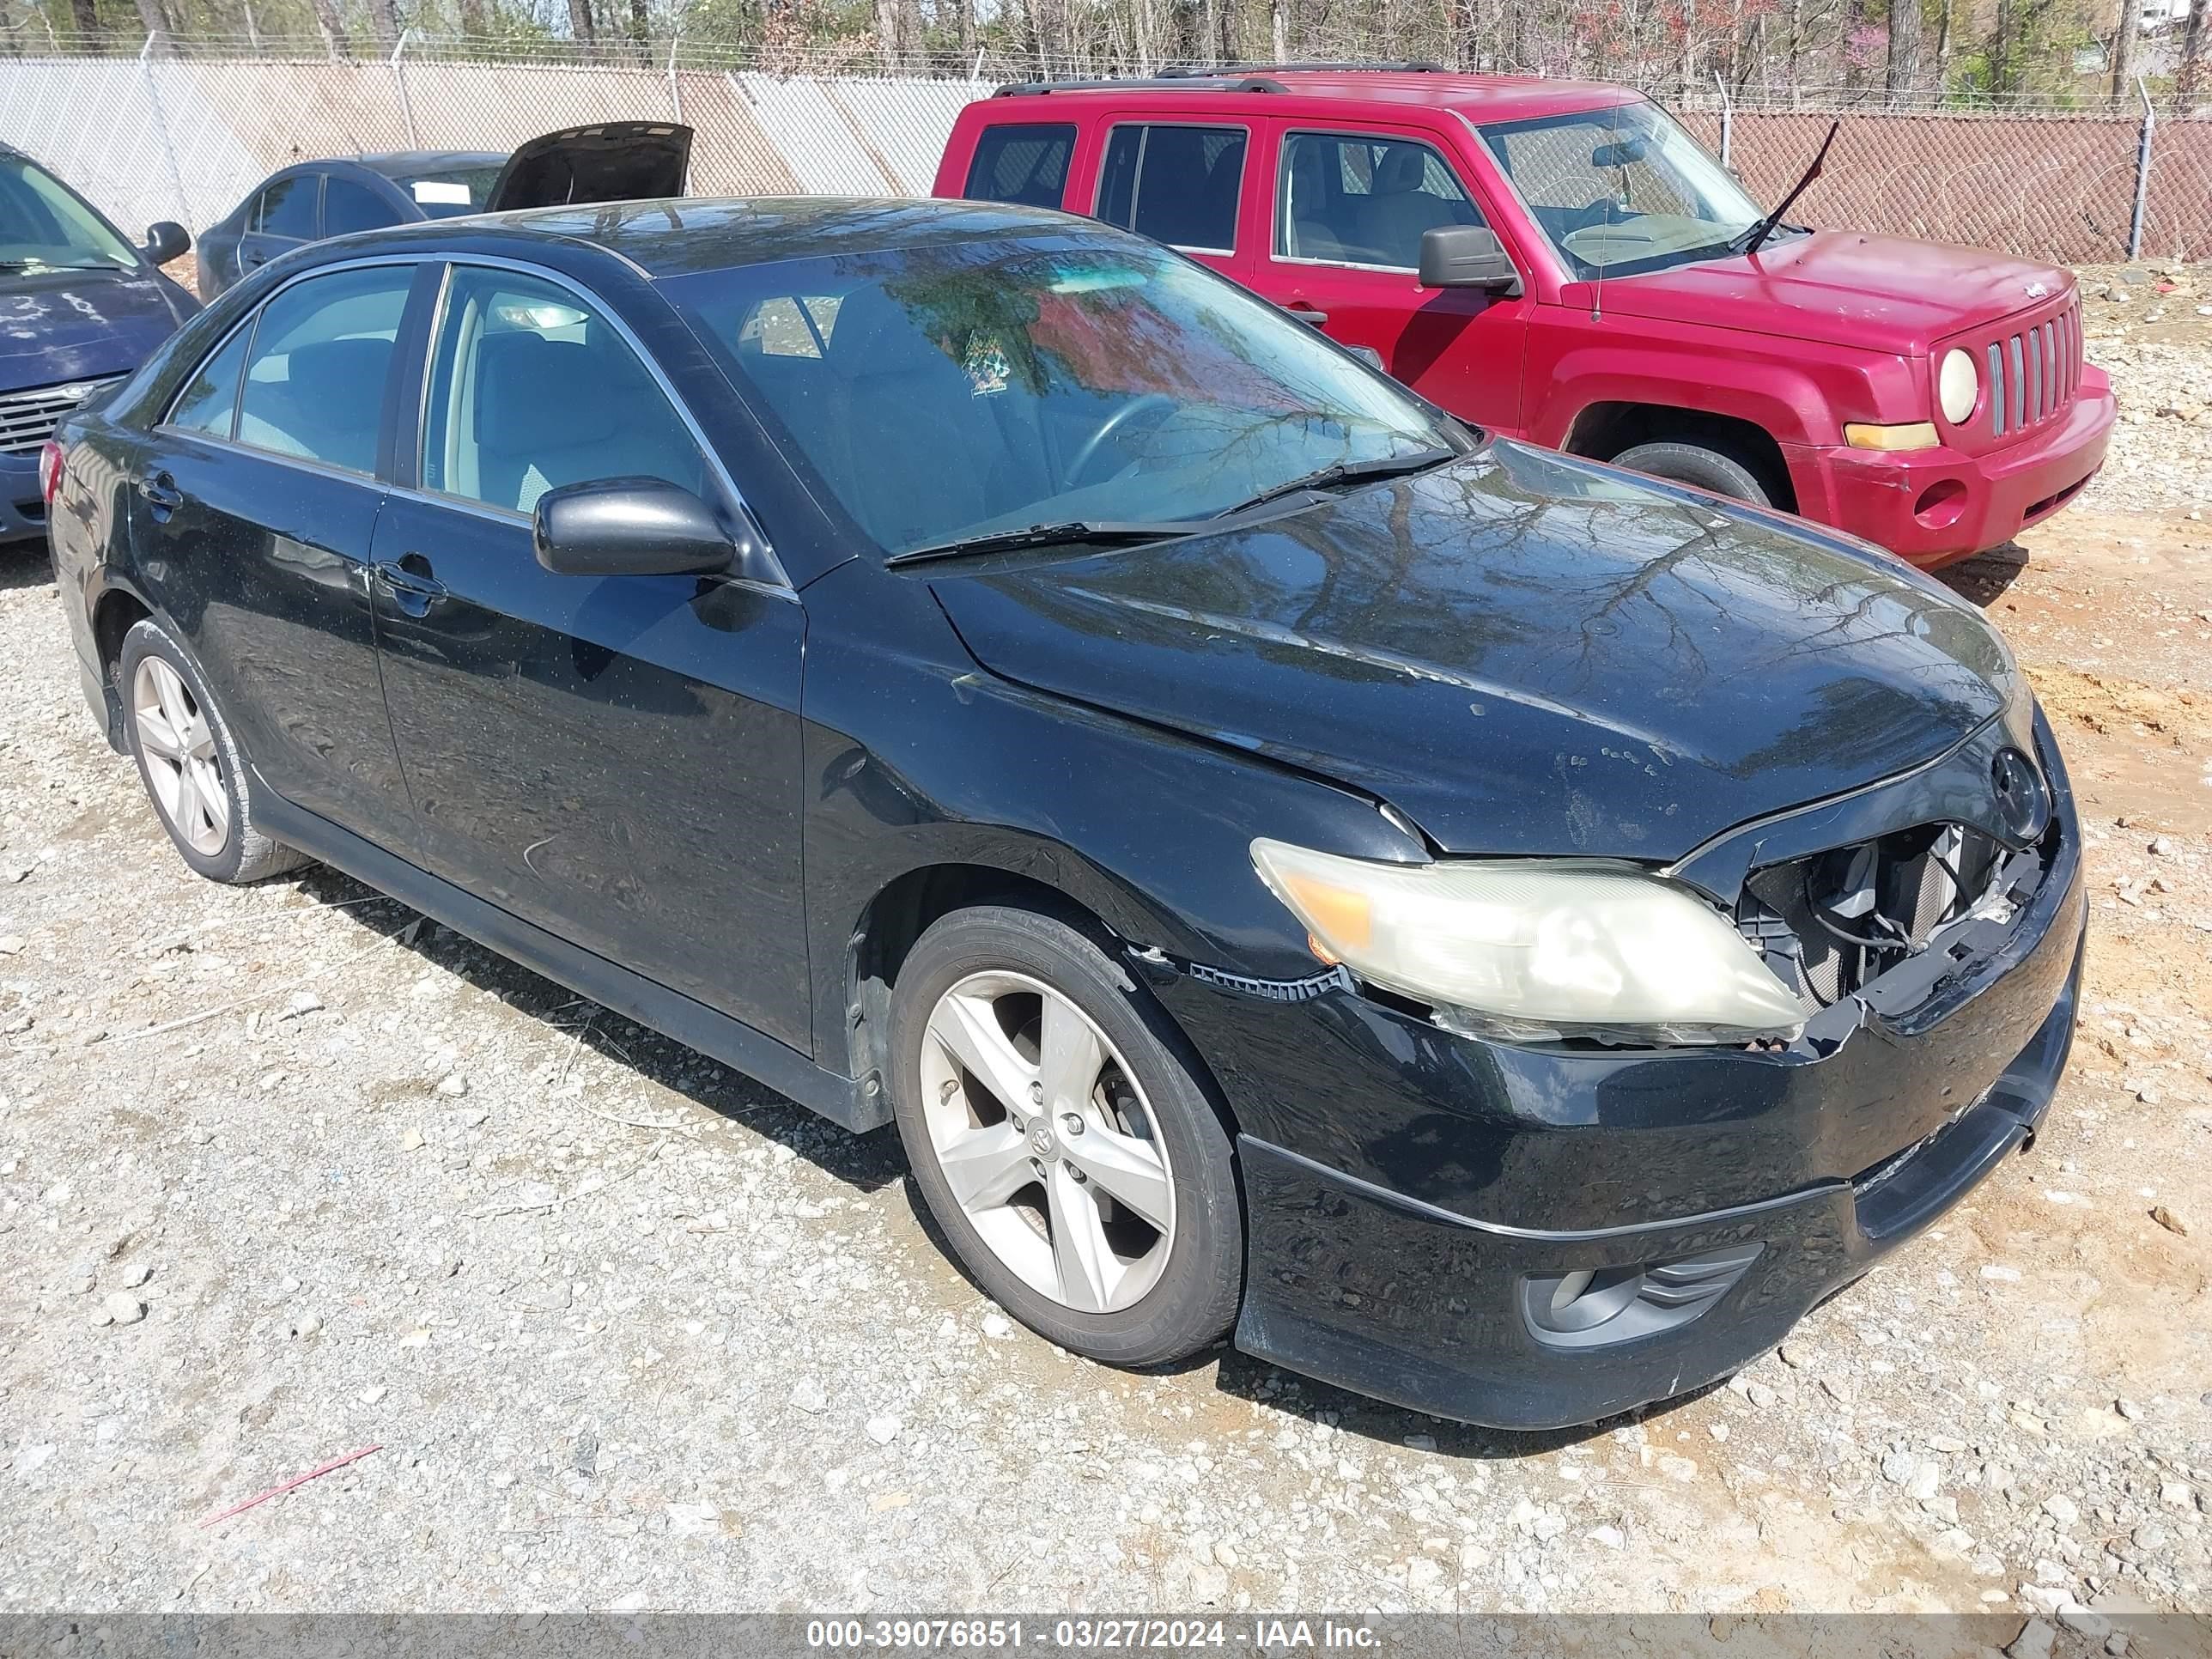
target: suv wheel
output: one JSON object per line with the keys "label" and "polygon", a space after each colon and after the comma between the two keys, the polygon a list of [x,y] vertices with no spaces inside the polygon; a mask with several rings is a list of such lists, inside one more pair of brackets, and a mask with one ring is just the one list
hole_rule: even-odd
{"label": "suv wheel", "polygon": [[233,737],[196,666],[177,642],[152,619],[137,623],[125,636],[117,672],[124,700],[127,742],[161,823],[187,863],[199,874],[225,883],[246,883],[293,869],[308,861],[305,856],[259,834],[253,826],[255,788]]}
{"label": "suv wheel", "polygon": [[1613,465],[1766,507],[1774,505],[1774,495],[1758,471],[1741,459],[1707,445],[1674,441],[1661,441],[1635,446],[1613,457]]}
{"label": "suv wheel", "polygon": [[954,913],[929,927],[907,958],[894,989],[891,1028],[894,1114],[920,1189],[963,1266],[1006,1311],[1060,1346],[1108,1364],[1135,1367],[1177,1360],[1220,1339],[1234,1317],[1241,1289],[1243,1228],[1228,1136],[1167,1023],[1099,945],[1065,922],[1018,908],[985,907]]}

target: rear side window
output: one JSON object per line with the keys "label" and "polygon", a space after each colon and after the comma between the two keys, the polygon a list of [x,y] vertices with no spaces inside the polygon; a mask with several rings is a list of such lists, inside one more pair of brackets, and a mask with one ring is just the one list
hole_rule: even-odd
{"label": "rear side window", "polygon": [[1018,124],[988,126],[978,139],[964,190],[967,198],[1049,208],[1060,208],[1077,131],[1073,125]]}
{"label": "rear side window", "polygon": [[257,203],[252,227],[259,233],[302,240],[312,240],[317,235],[318,191],[319,174],[302,173],[280,179],[265,187]]}
{"label": "rear side window", "polygon": [[1164,125],[1118,125],[1110,135],[1100,179],[1096,216],[1101,219],[1174,246],[1214,252],[1232,252],[1248,143],[1244,129]]}
{"label": "rear side window", "polygon": [[386,386],[414,266],[373,266],[308,278],[282,291],[261,312],[245,375],[237,434],[240,442],[372,476],[375,466]]}
{"label": "rear side window", "polygon": [[241,372],[252,331],[249,326],[235,331],[228,341],[201,363],[179,396],[167,423],[172,427],[226,439],[231,437]]}
{"label": "rear side window", "polygon": [[326,179],[323,207],[323,234],[331,237],[386,226],[398,222],[398,213],[373,191],[354,181],[332,175]]}

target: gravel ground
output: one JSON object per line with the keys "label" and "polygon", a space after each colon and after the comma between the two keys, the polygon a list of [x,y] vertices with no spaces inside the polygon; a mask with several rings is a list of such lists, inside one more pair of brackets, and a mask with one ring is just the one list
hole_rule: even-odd
{"label": "gravel ground", "polygon": [[[2036,1150],[1725,1388],[1596,1431],[1516,1438],[1386,1409],[1224,1352],[1164,1376],[1125,1376],[1067,1357],[1006,1322],[940,1255],[919,1217],[890,1133],[854,1139],[327,871],[232,890],[191,878],[84,710],[44,558],[0,562],[0,1610],[712,1608],[1013,1609],[1983,1610],[2054,1619],[2212,1605],[2211,1052],[2202,1013],[2212,974],[2212,537],[2181,503],[2205,487],[2194,423],[2154,416],[2123,429],[2115,466],[2179,489],[2160,515],[2075,511],[1957,577],[2011,634],[2063,733],[2086,804],[2095,886],[2088,1002],[2075,1061]],[[334,1458],[374,1446],[361,1460],[217,1526],[205,1518]]]}

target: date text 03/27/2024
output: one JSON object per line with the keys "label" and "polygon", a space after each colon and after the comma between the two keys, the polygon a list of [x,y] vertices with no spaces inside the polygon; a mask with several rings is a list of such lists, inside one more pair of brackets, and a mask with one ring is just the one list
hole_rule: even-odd
{"label": "date text 03/27/2024", "polygon": [[808,1648],[831,1650],[892,1649],[987,1651],[1036,1646],[1073,1651],[1182,1650],[1242,1647],[1261,1650],[1371,1650],[1380,1645],[1380,1634],[1369,1625],[1265,1617],[1238,1625],[1221,1620],[1073,1618],[1055,1620],[1048,1630],[1026,1628],[1023,1620],[1009,1619],[810,1620],[805,1632]]}

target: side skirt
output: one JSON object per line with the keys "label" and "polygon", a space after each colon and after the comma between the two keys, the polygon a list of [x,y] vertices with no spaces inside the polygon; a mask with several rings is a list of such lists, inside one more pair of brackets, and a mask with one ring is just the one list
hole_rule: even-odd
{"label": "side skirt", "polygon": [[312,855],[536,972],[744,1073],[854,1133],[865,1133],[890,1121],[888,1102],[880,1093],[868,1097],[851,1077],[821,1067],[809,1057],[742,1022],[585,950],[476,896],[266,789],[267,797],[256,820],[272,837]]}

